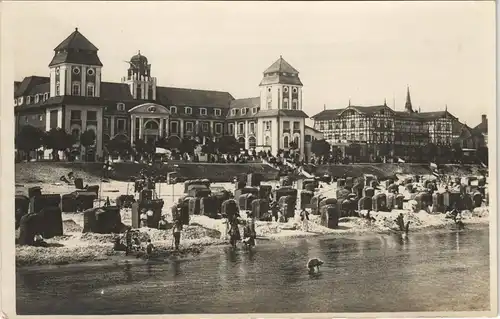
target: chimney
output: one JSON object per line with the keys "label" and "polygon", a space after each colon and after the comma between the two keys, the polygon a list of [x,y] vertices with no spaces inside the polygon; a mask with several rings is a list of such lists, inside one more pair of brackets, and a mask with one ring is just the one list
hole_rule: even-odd
{"label": "chimney", "polygon": [[482,124],[486,124],[487,122],[487,117],[484,113],[482,116],[482,122],[481,120]]}

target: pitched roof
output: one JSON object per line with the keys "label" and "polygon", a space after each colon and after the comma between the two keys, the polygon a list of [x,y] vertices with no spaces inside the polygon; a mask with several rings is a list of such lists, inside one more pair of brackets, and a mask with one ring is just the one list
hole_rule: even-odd
{"label": "pitched roof", "polygon": [[74,29],[76,30],[72,33],[64,40],[54,49],[55,51],[64,50],[75,50],[94,51],[98,51],[98,48],[96,47],[86,38],[78,31],[78,27]]}
{"label": "pitched roof", "polygon": [[247,107],[251,108],[252,107],[260,107],[260,97],[252,97],[250,98],[236,99],[232,101],[231,100],[230,107],[232,109],[237,108],[239,109]]}
{"label": "pitched roof", "polygon": [[476,126],[475,126],[473,130],[480,133],[484,133],[487,134],[488,132],[488,125],[487,120],[484,122],[482,122]]}
{"label": "pitched roof", "polygon": [[384,110],[388,109],[392,112],[395,112],[386,105],[363,106],[351,106],[353,105],[349,106],[345,109],[350,109],[348,108],[354,109],[360,112],[361,113],[368,115],[372,115],[373,114],[382,111],[380,110]]}
{"label": "pitched roof", "polygon": [[273,73],[277,72],[284,73],[293,73],[298,74],[299,72],[280,56],[280,58],[264,71],[264,74],[269,73]]}
{"label": "pitched roof", "polygon": [[15,98],[22,96],[32,95],[38,93],[42,93],[49,92],[50,88],[49,86],[50,82],[50,77],[33,76],[24,78],[22,82],[14,82],[14,86],[15,90],[14,95]]}
{"label": "pitched roof", "polygon": [[[258,112],[260,108],[260,97],[254,97],[250,98],[236,99],[232,101],[231,100],[230,109],[227,115],[227,119],[247,119],[254,118]],[[243,115],[242,110],[245,109],[245,113]],[[233,114],[234,111],[237,114]]]}
{"label": "pitched roof", "polygon": [[130,91],[129,85],[125,83],[105,82],[101,82],[100,94],[103,99],[115,101],[124,101],[133,100],[133,97]]}
{"label": "pitched roof", "polygon": [[344,109],[326,109],[317,114],[311,117],[315,120],[321,121],[324,120],[329,120],[337,117]]}
{"label": "pitched roof", "polygon": [[55,54],[52,60],[49,64],[49,67],[62,63],[72,63],[102,66],[102,64],[97,54],[98,49],[87,39],[77,29],[54,49]]}
{"label": "pitched roof", "polygon": [[283,75],[283,73],[276,73],[272,74],[268,74],[264,75],[263,79],[261,80],[260,85],[261,86],[273,84],[283,84],[294,85],[303,86],[303,85],[300,79],[297,74],[293,75],[291,73],[287,73],[287,75]]}
{"label": "pitched roof", "polygon": [[309,117],[304,111],[300,110],[291,110],[285,109],[275,110],[277,109],[271,110],[262,110],[262,109],[254,116],[259,117],[273,117],[277,116],[294,117],[305,118],[309,118]]}
{"label": "pitched roof", "polygon": [[313,131],[317,133],[322,133],[321,131],[314,128],[310,126],[306,125],[305,124],[305,129],[308,129]]}
{"label": "pitched roof", "polygon": [[183,88],[165,87],[157,86],[156,93],[157,101],[162,104],[168,106],[174,105],[175,106],[212,106],[228,108],[232,100],[235,100],[230,93],[226,92],[218,91],[200,90]]}

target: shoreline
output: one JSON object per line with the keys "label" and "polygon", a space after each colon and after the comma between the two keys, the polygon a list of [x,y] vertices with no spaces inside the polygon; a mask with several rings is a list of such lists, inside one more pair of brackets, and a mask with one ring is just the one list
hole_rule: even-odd
{"label": "shoreline", "polygon": [[[53,270],[84,267],[112,267],[128,265],[136,266],[151,263],[168,263],[195,259],[200,257],[211,248],[220,247],[229,247],[228,241],[224,239],[208,238],[204,237],[199,239],[191,239],[181,240],[181,247],[179,251],[173,250],[168,239],[163,242],[153,242],[155,246],[155,255],[150,259],[143,258],[142,253],[137,256],[125,256],[125,252],[114,252],[111,244],[90,244],[86,247],[78,246],[51,247],[47,248],[41,247],[23,247],[16,245],[16,270],[33,270],[42,269]],[[264,246],[266,242],[277,243],[284,241],[312,238],[317,239],[324,239],[371,235],[402,235],[399,231],[391,229],[383,229],[373,226],[369,228],[359,228],[353,227],[347,230],[332,229],[329,233],[313,232],[305,232],[293,230],[289,233],[279,234],[271,234],[264,236],[257,236],[257,246]],[[443,216],[442,223],[410,227],[409,235],[428,232],[433,233],[446,230],[452,232],[454,223]],[[478,229],[489,228],[489,217],[472,217],[464,220],[466,227],[464,231]],[[58,249],[65,248],[66,252],[73,256],[59,261],[55,258],[42,254],[50,252],[45,250]],[[43,255],[41,262],[30,262],[33,251]],[[79,255],[75,253],[85,248],[89,249],[89,255]],[[93,249],[99,249],[100,254],[92,255]],[[236,250],[245,250],[239,243]],[[349,218],[361,220],[358,216]]]}

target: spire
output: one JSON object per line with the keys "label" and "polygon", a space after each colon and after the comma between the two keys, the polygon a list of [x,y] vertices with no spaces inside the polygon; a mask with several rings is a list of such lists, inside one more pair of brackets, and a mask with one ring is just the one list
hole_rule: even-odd
{"label": "spire", "polygon": [[445,112],[447,112],[447,104],[445,104]]}
{"label": "spire", "polygon": [[384,106],[387,106],[386,98],[384,98]]}
{"label": "spire", "polygon": [[326,110],[326,104],[324,104],[324,110]]}
{"label": "spire", "polygon": [[409,86],[407,86],[407,93],[405,107],[405,111],[411,113],[412,111],[413,113],[411,100]]}
{"label": "spire", "polygon": [[348,106],[351,106],[351,99],[349,98]]}

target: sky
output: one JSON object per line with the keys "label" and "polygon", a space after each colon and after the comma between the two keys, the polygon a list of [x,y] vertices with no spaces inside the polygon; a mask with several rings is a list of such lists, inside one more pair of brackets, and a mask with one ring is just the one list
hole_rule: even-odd
{"label": "sky", "polygon": [[140,50],[152,65],[152,75],[157,77],[158,85],[227,91],[237,98],[258,96],[262,72],[281,56],[297,69],[303,84],[303,110],[311,117],[325,108],[344,108],[351,101],[351,105],[380,105],[386,100],[391,108],[403,111],[407,87],[409,85],[414,108],[423,111],[447,110],[472,127],[480,122],[482,114],[488,114],[495,105],[495,6],[493,1],[393,2],[191,2],[20,2],[3,3],[4,15],[13,40],[15,81],[31,75],[49,76],[48,65],[54,53],[53,49],[76,28],[99,49],[99,56],[103,64],[103,81],[120,82],[127,69],[126,61]]}

